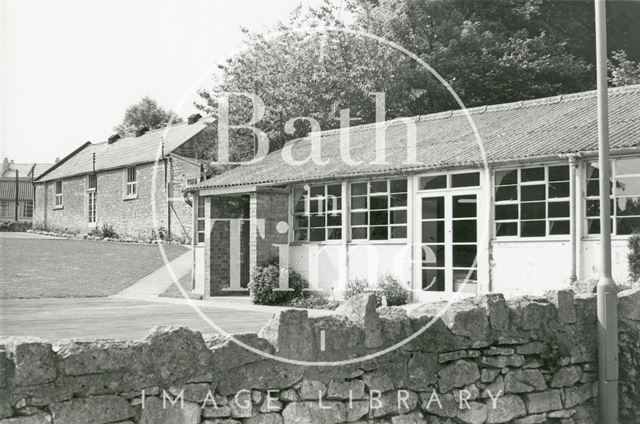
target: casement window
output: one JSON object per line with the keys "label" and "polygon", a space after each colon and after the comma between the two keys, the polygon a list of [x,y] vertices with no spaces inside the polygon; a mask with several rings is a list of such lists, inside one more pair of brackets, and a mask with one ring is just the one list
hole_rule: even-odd
{"label": "casement window", "polygon": [[205,198],[198,195],[197,210],[197,243],[204,243],[205,239]]}
{"label": "casement window", "polygon": [[319,242],[333,240],[340,240],[342,236],[342,184],[330,184],[328,185],[315,185],[294,188],[293,192],[294,200],[294,241],[303,242]]}
{"label": "casement window", "polygon": [[350,216],[351,240],[378,240],[405,239],[407,235],[407,179],[391,179],[351,183]]}
{"label": "casement window", "polygon": [[4,200],[0,201],[0,217],[5,218],[13,217],[12,204],[12,202]]}
{"label": "casement window", "polygon": [[96,211],[97,189],[97,174],[89,174],[87,177],[87,220],[89,224],[96,224]]}
{"label": "casement window", "polygon": [[137,197],[137,171],[135,166],[126,168],[126,184],[125,197]]}
{"label": "casement window", "polygon": [[55,207],[59,208],[64,206],[63,205],[63,192],[62,181],[56,181],[55,184]]}
{"label": "casement window", "polygon": [[[610,191],[610,210],[612,219],[611,226],[613,235],[628,235],[640,230],[640,159],[636,158],[630,159],[617,159],[612,161]],[[586,202],[587,234],[600,234],[600,228],[599,215],[600,211],[599,194],[599,171],[597,163],[589,163],[587,167],[586,184]]]}
{"label": "casement window", "polygon": [[465,173],[441,174],[419,177],[418,190],[421,191],[428,191],[433,190],[478,187],[480,186],[480,172],[467,172]]}
{"label": "casement window", "polygon": [[558,166],[543,166],[506,170],[499,170],[495,172],[495,203],[494,208],[496,237],[541,237],[557,235],[567,235],[570,231],[570,198],[569,165],[560,165]]}
{"label": "casement window", "polygon": [[22,216],[25,218],[32,218],[33,216],[33,201],[28,201],[24,202],[23,207]]}

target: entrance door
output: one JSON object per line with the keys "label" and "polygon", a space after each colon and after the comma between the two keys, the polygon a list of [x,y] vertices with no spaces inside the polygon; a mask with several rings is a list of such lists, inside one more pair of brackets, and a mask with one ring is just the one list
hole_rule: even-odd
{"label": "entrance door", "polygon": [[458,192],[425,196],[420,198],[420,209],[421,283],[420,289],[424,292],[468,292],[475,293],[477,289],[477,263],[476,258],[478,250],[477,240],[478,236],[477,223],[477,194],[468,192]]}

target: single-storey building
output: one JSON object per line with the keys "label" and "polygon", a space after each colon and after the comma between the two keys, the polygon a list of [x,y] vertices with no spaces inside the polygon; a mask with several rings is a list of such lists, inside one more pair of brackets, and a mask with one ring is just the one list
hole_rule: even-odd
{"label": "single-storey building", "polygon": [[2,164],[2,170],[0,176],[0,222],[18,221],[21,222],[31,222],[33,217],[34,199],[33,179],[48,168],[53,164],[27,163],[29,164],[17,163],[5,157]]}
{"label": "single-storey building", "polygon": [[[441,298],[456,292],[501,292],[510,295],[538,293],[567,286],[571,280],[595,279],[598,275],[599,223],[596,92],[587,92],[469,109],[467,113],[452,111],[337,130],[320,133],[321,161],[310,160],[312,137],[292,141],[282,149],[253,164],[235,168],[188,188],[200,208],[194,209],[193,228],[201,233],[196,249],[194,290],[206,296],[247,293],[250,268],[273,259],[305,276],[311,287],[339,297],[349,280],[358,277],[374,281],[380,273],[390,273],[409,284],[420,299]],[[619,282],[627,280],[627,238],[640,227],[640,85],[609,89],[612,178],[611,200],[614,278]],[[378,127],[384,128],[384,149],[376,143]],[[406,143],[414,134],[417,141],[414,149]],[[385,152],[384,162],[376,155]]]}
{"label": "single-storey building", "polygon": [[106,142],[96,143],[86,142],[35,179],[35,200],[34,225],[41,228],[84,234],[108,225],[120,236],[143,240],[160,237],[160,231],[176,239],[190,239],[192,208],[188,198],[184,198],[183,191],[189,184],[195,184],[201,181],[206,161],[202,153],[212,149],[214,137],[213,129],[202,120],[199,114],[194,114],[188,121],[165,128],[149,131],[143,128],[134,135],[123,137],[114,134]]}

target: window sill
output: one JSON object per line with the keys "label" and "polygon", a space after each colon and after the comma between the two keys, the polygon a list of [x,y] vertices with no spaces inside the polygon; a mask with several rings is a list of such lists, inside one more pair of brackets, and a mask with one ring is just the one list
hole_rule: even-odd
{"label": "window sill", "polygon": [[56,206],[51,209],[53,210],[60,210],[64,209],[64,208],[63,204],[62,206]]}
{"label": "window sill", "polygon": [[129,200],[133,200],[138,199],[138,195],[136,194],[137,195],[132,195],[124,196],[123,199],[125,201]]}

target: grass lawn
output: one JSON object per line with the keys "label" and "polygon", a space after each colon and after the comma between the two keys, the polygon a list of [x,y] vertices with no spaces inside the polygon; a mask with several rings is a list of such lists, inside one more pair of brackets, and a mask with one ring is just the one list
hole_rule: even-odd
{"label": "grass lawn", "polygon": [[[79,240],[51,239],[3,238],[0,242],[2,252],[0,258],[0,298],[8,299],[23,298],[79,297],[101,297],[115,294],[164,265],[158,246],[154,245]],[[188,250],[184,247],[177,245],[165,245],[164,249],[170,261]]]}

